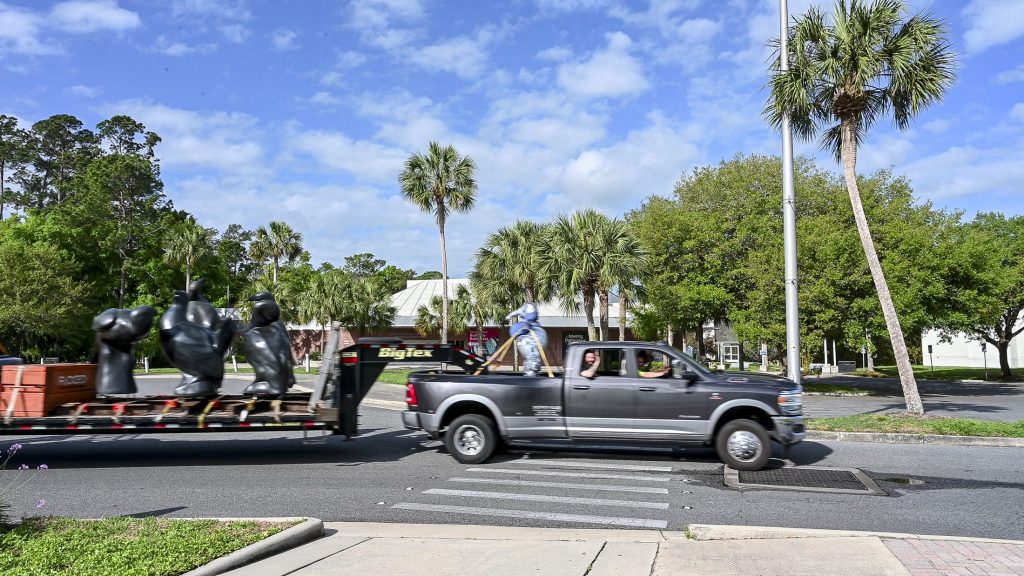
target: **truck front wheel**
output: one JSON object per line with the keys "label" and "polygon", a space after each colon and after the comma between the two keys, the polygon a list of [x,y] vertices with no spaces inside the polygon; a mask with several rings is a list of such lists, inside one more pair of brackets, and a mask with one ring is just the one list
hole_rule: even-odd
{"label": "truck front wheel", "polygon": [[445,435],[445,446],[449,454],[459,462],[463,464],[479,464],[484,462],[491,456],[498,444],[498,436],[491,420],[483,416],[475,414],[467,414],[455,418],[450,424]]}
{"label": "truck front wheel", "polygon": [[721,460],[732,469],[747,471],[757,471],[765,467],[771,457],[772,448],[766,429],[754,420],[738,419],[727,422],[720,430],[716,439],[716,450]]}

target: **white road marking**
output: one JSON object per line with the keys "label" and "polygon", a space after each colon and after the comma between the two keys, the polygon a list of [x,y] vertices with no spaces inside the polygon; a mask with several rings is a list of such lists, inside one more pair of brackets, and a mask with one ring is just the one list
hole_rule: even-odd
{"label": "white road marking", "polygon": [[487,516],[520,518],[546,520],[559,522],[625,526],[661,529],[667,528],[667,521],[663,520],[582,515],[502,509],[409,503],[398,503],[391,507],[395,509],[400,509],[447,513]]}
{"label": "white road marking", "polygon": [[668,482],[671,478],[663,476],[653,476],[631,475],[592,473],[570,472],[563,472],[514,469],[492,468],[469,468],[468,472],[502,473],[528,475],[555,476],[561,476],[579,478],[612,479],[619,479],[639,481]]}
{"label": "white road marking", "polygon": [[576,462],[572,461],[551,460],[531,458],[524,458],[512,461],[518,464],[539,465],[543,466],[564,467],[634,471],[661,472],[670,472],[674,469],[669,466],[649,466],[618,464],[590,463],[583,461]]}
{"label": "white road marking", "polygon": [[666,509],[670,507],[668,503],[587,498],[551,496],[547,495],[527,494],[462,490],[430,489],[423,492],[425,494],[455,496],[474,498],[489,498],[507,500],[518,500],[542,502],[548,502],[602,506],[613,506],[620,507]]}
{"label": "white road marking", "polygon": [[468,483],[481,483],[502,485],[544,487],[605,491],[612,491],[657,494],[668,494],[669,490],[665,488],[585,484],[519,480],[512,480],[484,478],[452,477],[449,481]]}

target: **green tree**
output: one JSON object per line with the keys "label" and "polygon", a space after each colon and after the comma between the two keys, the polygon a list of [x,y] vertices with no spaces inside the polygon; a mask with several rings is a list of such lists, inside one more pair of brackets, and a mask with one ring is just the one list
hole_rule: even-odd
{"label": "green tree", "polygon": [[413,279],[415,275],[415,271],[411,269],[401,269],[393,265],[387,265],[372,276],[392,294],[402,291],[407,287],[408,280]]}
{"label": "green tree", "polygon": [[273,283],[277,284],[281,260],[292,264],[302,253],[302,235],[290,227],[287,223],[280,221],[271,221],[268,227],[261,226],[257,229],[249,246],[250,256],[255,260],[262,262],[272,261]]}
{"label": "green tree", "polygon": [[97,131],[101,141],[105,144],[110,152],[116,154],[128,154],[144,156],[148,158],[155,158],[155,146],[162,140],[157,134],[146,130],[143,124],[125,115],[116,115],[97,124]]}
{"label": "green tree", "polygon": [[362,335],[382,332],[392,325],[397,310],[391,303],[392,294],[387,286],[373,278],[353,278],[344,286],[342,314],[337,318],[344,326]]}
{"label": "green tree", "polygon": [[25,141],[28,133],[18,127],[17,119],[11,116],[0,115],[0,220],[4,219],[4,209],[13,197],[13,190],[8,188],[9,180],[8,175],[16,171],[23,165],[25,156]]}
{"label": "green tree", "polygon": [[[438,296],[433,296],[427,305],[420,305],[417,310],[417,314],[414,323],[417,333],[424,337],[438,337],[444,328],[442,298]],[[456,297],[450,302],[448,322],[448,329],[452,332],[458,334],[464,333],[472,321],[473,306],[469,290],[464,285],[459,285],[456,290]]]}
{"label": "green tree", "polygon": [[[628,289],[646,272],[646,253],[631,232],[627,223],[616,218],[607,221],[600,230],[599,243],[601,266],[599,271],[597,290],[599,314],[600,340],[609,340],[609,303],[612,290],[618,288],[621,295],[633,293]],[[627,301],[621,298],[619,302],[620,321],[625,317]],[[625,322],[620,324],[620,340],[624,340]]]}
{"label": "green tree", "polygon": [[190,286],[193,268],[201,261],[214,253],[214,237],[217,231],[202,227],[193,219],[188,219],[172,232],[165,252],[164,261],[171,266],[184,266],[185,276],[185,291]]}
{"label": "green tree", "polygon": [[1024,216],[1008,217],[998,213],[980,213],[970,223],[960,227],[945,249],[944,289],[951,308],[938,325],[947,339],[958,333],[965,333],[971,338],[989,343],[998,350],[1001,377],[1010,379],[1013,375],[1009,363],[1008,349],[1012,340],[1024,331]]}
{"label": "green tree", "polygon": [[16,198],[16,205],[23,209],[42,209],[61,204],[73,194],[75,180],[100,153],[99,140],[95,133],[85,128],[79,119],[70,115],[63,114],[53,116],[32,125],[25,143],[24,151],[26,163],[15,172],[20,191]]}
{"label": "green tree", "polygon": [[216,255],[226,268],[227,274],[225,306],[230,307],[234,304],[231,295],[231,286],[239,286],[250,281],[252,262],[248,255],[247,245],[253,237],[254,233],[244,229],[240,224],[230,224],[217,240],[216,245]]}
{"label": "green tree", "polygon": [[352,281],[351,277],[343,271],[334,269],[318,271],[299,296],[299,321],[304,322],[315,322],[321,325],[324,332],[324,337],[321,342],[321,355],[326,344],[326,332],[333,320],[341,317],[345,313],[347,284]]}
{"label": "green tree", "polygon": [[589,340],[598,340],[598,335],[594,317],[594,310],[601,279],[604,254],[602,240],[610,218],[592,209],[584,209],[567,216],[559,216],[548,228],[541,247],[542,257],[540,271],[542,275],[553,279],[565,311],[582,311],[587,319]]}
{"label": "green tree", "polygon": [[438,142],[430,142],[427,154],[414,154],[408,158],[398,179],[403,196],[423,211],[434,214],[440,232],[442,288],[441,343],[447,343],[449,323],[449,309],[447,259],[445,239],[445,225],[449,212],[468,212],[474,205],[477,183],[475,178],[476,164],[470,156],[461,156],[452,145],[442,147]]}
{"label": "green tree", "polygon": [[878,294],[893,348],[909,413],[923,414],[923,409],[900,324],[872,238],[858,189],[856,171],[857,148],[875,121],[891,111],[898,129],[906,129],[920,110],[939,100],[954,81],[954,59],[943,22],[922,12],[905,19],[906,7],[904,0],[876,0],[872,2],[837,0],[830,24],[822,11],[813,6],[804,16],[795,18],[795,26],[789,31],[788,70],[783,71],[781,53],[776,56],[771,83],[771,96],[765,111],[768,121],[778,129],[788,117],[796,134],[806,140],[822,135],[822,143],[841,162],[858,230]]}
{"label": "green tree", "polygon": [[442,273],[439,271],[425,271],[424,273],[417,275],[411,279],[420,280],[442,279]]}
{"label": "green tree", "polygon": [[386,264],[385,260],[376,258],[372,253],[361,253],[345,257],[345,265],[342,269],[347,273],[357,277],[367,277],[374,276],[382,270]]}
{"label": "green tree", "polygon": [[483,245],[475,254],[474,271],[470,274],[478,288],[473,292],[486,293],[489,299],[509,310],[516,309],[525,302],[537,303],[546,301],[552,297],[554,286],[552,277],[541,274],[542,249],[545,226],[534,222],[519,220],[509,227],[502,227],[488,236]]}

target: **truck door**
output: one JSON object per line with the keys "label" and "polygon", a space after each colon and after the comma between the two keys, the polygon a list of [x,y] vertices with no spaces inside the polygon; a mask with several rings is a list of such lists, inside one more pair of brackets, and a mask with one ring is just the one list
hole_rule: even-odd
{"label": "truck door", "polygon": [[[577,366],[567,366],[565,386],[566,423],[569,436],[575,439],[628,438],[635,437],[635,427],[636,387],[635,380],[627,376],[628,363],[625,350],[613,348],[595,348],[586,350],[576,358]],[[595,352],[600,360],[598,367],[589,378],[580,374],[588,367],[582,365],[587,351]]]}
{"label": "truck door", "polygon": [[708,396],[700,378],[692,381],[673,376],[672,361],[677,360],[685,371],[695,370],[689,361],[659,349],[633,349],[630,377],[637,385],[636,429],[639,434],[648,439],[678,440],[685,441],[690,438],[700,438],[706,436],[708,423],[705,415]]}

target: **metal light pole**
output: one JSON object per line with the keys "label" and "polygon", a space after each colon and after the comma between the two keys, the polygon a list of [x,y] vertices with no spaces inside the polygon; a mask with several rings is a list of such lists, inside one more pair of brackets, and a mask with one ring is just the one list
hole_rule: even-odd
{"label": "metal light pole", "polygon": [[[798,383],[802,381],[800,361],[799,316],[798,302],[795,191],[793,179],[793,146],[789,115],[784,113],[782,120],[783,154],[782,158],[784,231],[786,322],[787,342],[787,365],[790,379]],[[788,55],[788,7],[787,0],[780,0],[780,54],[781,72],[789,70]]]}

